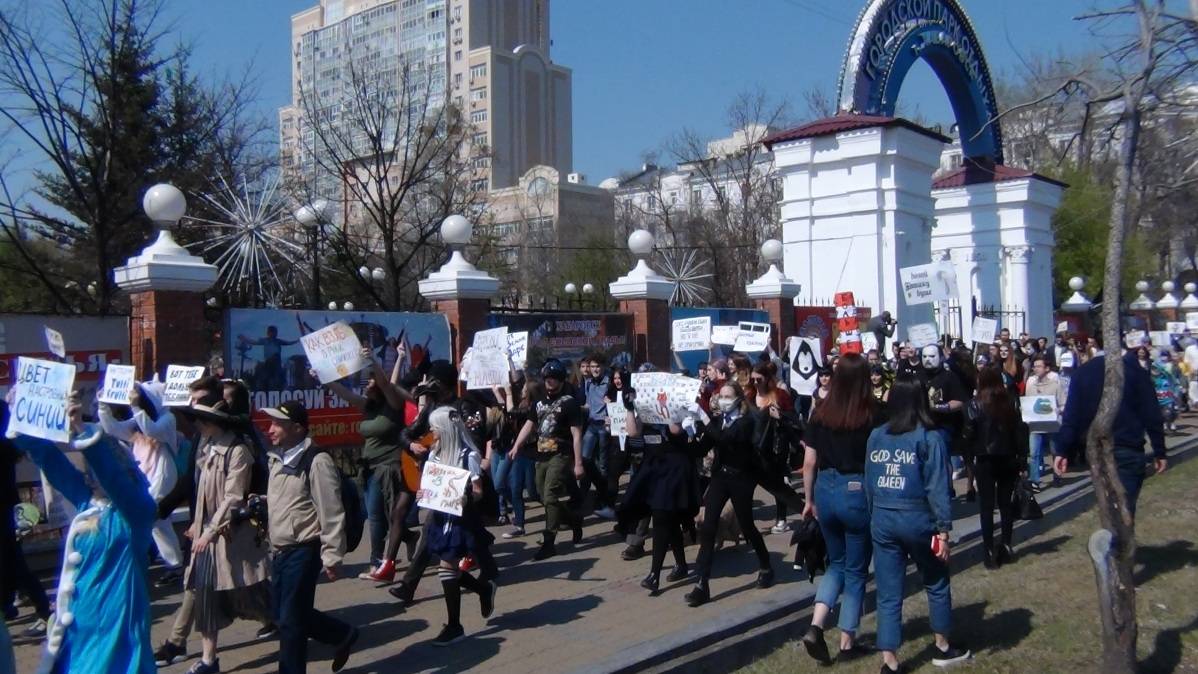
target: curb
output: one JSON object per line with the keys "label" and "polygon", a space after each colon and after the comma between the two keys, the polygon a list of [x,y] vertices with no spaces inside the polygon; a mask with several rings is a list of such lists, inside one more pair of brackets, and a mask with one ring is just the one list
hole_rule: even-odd
{"label": "curb", "polygon": [[[762,655],[776,649],[796,637],[806,625],[817,585],[803,581],[779,588],[760,601],[731,610],[717,618],[649,642],[631,645],[616,656],[577,670],[576,674],[602,672],[608,674],[695,672],[725,672],[747,665]],[[1016,522],[1016,529],[1023,544],[1092,507],[1093,497],[1090,479],[1087,475],[1050,492],[1043,492],[1037,496],[1046,516],[1041,520]],[[976,514],[955,524],[954,559],[961,562],[954,566],[954,574],[982,562],[980,522]],[[1198,435],[1177,443],[1168,453],[1171,463],[1176,466],[1198,456]],[[866,596],[865,611],[873,611],[872,589]]]}

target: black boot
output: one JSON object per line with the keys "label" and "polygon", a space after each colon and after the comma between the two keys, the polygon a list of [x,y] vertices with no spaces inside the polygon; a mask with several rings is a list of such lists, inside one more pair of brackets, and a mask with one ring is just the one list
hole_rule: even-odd
{"label": "black boot", "polygon": [[538,561],[547,559],[556,555],[555,540],[555,535],[547,531],[544,535],[543,541],[540,548],[534,556],[533,559]]}
{"label": "black boot", "polygon": [[673,583],[685,579],[689,574],[689,567],[685,564],[680,565],[676,565],[666,577],[666,581],[669,583]]}
{"label": "black boot", "polygon": [[649,591],[650,596],[658,596],[659,592],[659,584],[660,572],[650,572],[640,583],[641,587]]}
{"label": "black boot", "polygon": [[983,559],[984,568],[991,570],[997,569],[1000,566],[996,559],[996,548],[992,547],[984,546],[984,561]]}
{"label": "black boot", "polygon": [[821,664],[828,665],[832,662],[830,654],[824,638],[823,629],[813,624],[809,628],[801,640],[804,647],[809,655]]}
{"label": "black boot", "polygon": [[710,594],[707,579],[700,577],[695,586],[685,597],[688,606],[697,607],[702,605],[710,600]]}
{"label": "black boot", "polygon": [[771,587],[774,582],[774,573],[772,568],[766,568],[759,571],[757,579],[757,588],[764,589]]}
{"label": "black boot", "polygon": [[580,519],[575,522],[572,528],[572,542],[576,545],[582,542],[583,536],[583,527]]}

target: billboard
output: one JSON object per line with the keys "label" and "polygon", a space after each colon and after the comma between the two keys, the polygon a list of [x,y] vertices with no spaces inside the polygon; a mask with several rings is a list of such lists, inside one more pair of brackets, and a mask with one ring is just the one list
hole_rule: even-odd
{"label": "billboard", "polygon": [[507,327],[509,333],[528,332],[529,336],[526,369],[538,370],[548,358],[558,358],[570,368],[584,356],[599,353],[609,365],[630,366],[632,359],[633,331],[632,316],[625,314],[597,313],[536,313],[502,314],[492,313],[489,317],[489,327]]}
{"label": "billboard", "polygon": [[[255,422],[262,426],[269,424],[261,410],[296,398],[309,409],[310,434],[318,444],[327,446],[350,445],[361,443],[356,424],[362,419],[359,411],[325,390],[309,374],[309,365],[299,338],[341,320],[347,322],[362,345],[371,349],[385,370],[390,373],[397,360],[396,345],[402,342],[407,346],[407,356],[400,366],[404,374],[425,360],[452,359],[448,321],[443,314],[387,312],[356,312],[256,309],[230,309],[226,315],[225,346],[226,376],[243,379],[251,390]],[[346,378],[341,383],[359,392],[366,384],[368,373],[363,371]]]}
{"label": "billboard", "polygon": [[[751,309],[687,307],[671,307],[671,321],[700,317],[710,317],[712,326],[737,326],[740,322],[769,323],[767,311]],[[675,372],[687,371],[692,376],[696,374],[700,362],[729,357],[734,349],[731,345],[713,344],[710,351],[689,351],[675,353],[671,363],[671,370]]]}

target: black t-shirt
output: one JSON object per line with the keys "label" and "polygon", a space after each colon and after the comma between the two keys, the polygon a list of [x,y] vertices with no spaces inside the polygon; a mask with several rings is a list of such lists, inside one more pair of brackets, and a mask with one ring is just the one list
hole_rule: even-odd
{"label": "black t-shirt", "polygon": [[935,411],[936,405],[953,401],[964,403],[969,399],[969,393],[961,383],[960,378],[954,373],[948,370],[943,370],[928,379],[928,385],[929,404],[933,407],[933,417],[939,428],[950,430],[955,433],[959,430],[962,420],[963,409],[958,411],[944,413]]}
{"label": "black t-shirt", "polygon": [[585,419],[581,406],[574,396],[562,391],[555,395],[536,403],[536,410],[538,429],[537,454],[540,459],[547,459],[558,453],[573,456],[573,437],[571,428],[584,426]]}
{"label": "black t-shirt", "polygon": [[806,427],[803,440],[804,444],[816,450],[819,470],[831,468],[843,474],[864,474],[866,455],[866,444],[875,425],[868,424],[859,429],[849,430],[834,430],[814,421]]}

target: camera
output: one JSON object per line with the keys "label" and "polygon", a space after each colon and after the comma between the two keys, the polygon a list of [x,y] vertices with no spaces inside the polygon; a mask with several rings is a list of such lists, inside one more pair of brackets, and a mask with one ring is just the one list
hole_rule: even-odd
{"label": "camera", "polygon": [[231,515],[231,519],[234,524],[238,524],[249,521],[252,521],[262,525],[266,524],[268,519],[267,501],[263,496],[255,494],[250,494],[247,499],[244,506],[240,506],[233,509]]}

